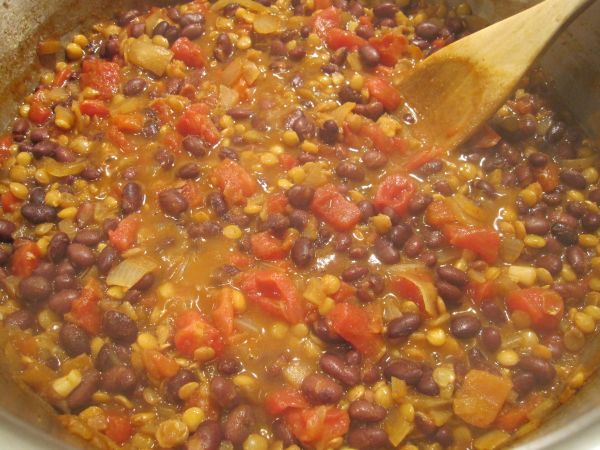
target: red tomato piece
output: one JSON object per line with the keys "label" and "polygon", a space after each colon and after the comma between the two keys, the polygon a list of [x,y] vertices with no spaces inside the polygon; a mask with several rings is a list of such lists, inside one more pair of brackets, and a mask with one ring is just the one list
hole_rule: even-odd
{"label": "red tomato piece", "polygon": [[330,49],[335,50],[342,48],[346,48],[349,50],[357,50],[358,48],[367,44],[366,40],[349,31],[343,30],[339,28],[330,28],[327,33],[325,39],[327,45]]}
{"label": "red tomato piece", "polygon": [[492,148],[500,141],[501,137],[495,130],[488,125],[484,125],[469,141],[468,145],[480,150]]}
{"label": "red tomato piece", "polygon": [[222,337],[218,330],[206,321],[200,313],[196,311],[187,311],[180,314],[176,319],[174,340],[175,346],[179,353],[187,357],[193,357],[194,351],[200,347],[211,347],[217,355],[223,350],[224,346]]}
{"label": "red tomato piece", "polygon": [[180,367],[174,359],[167,356],[156,350],[143,350],[142,355],[142,361],[147,372],[152,378],[160,380],[173,377],[179,371]]}
{"label": "red tomato piece", "polygon": [[391,284],[392,290],[404,298],[411,300],[416,303],[422,313],[430,317],[437,316],[437,308],[436,304],[437,298],[437,291],[433,283],[432,275],[428,272],[414,271],[416,272],[408,272],[397,276],[392,279]]}
{"label": "red tomato piece", "polygon": [[359,209],[356,205],[345,198],[333,185],[329,184],[316,189],[311,206],[313,213],[332,226],[339,231],[350,231],[360,220],[361,214]]}
{"label": "red tomato piece", "polygon": [[171,48],[174,54],[174,58],[182,61],[190,67],[197,68],[202,68],[205,64],[204,57],[201,48],[186,37],[181,37],[174,42]]}
{"label": "red tomato piece", "polygon": [[451,244],[459,248],[474,251],[479,255],[487,262],[491,264],[495,263],[498,257],[500,245],[500,236],[495,230],[482,228],[471,226],[464,226],[452,224],[448,224],[443,227],[442,232]]}
{"label": "red tomato piece", "polygon": [[15,243],[15,249],[11,258],[11,273],[16,276],[21,277],[28,277],[38,265],[41,257],[41,252],[37,244],[33,241],[22,239],[18,239]]}
{"label": "red tomato piece", "polygon": [[308,408],[311,406],[299,390],[291,388],[284,388],[268,393],[265,398],[265,408],[270,415],[279,415],[289,409],[303,409]]}
{"label": "red tomato piece", "polygon": [[407,47],[408,42],[405,36],[389,33],[379,37],[374,37],[369,39],[369,44],[378,50],[380,57],[380,62],[385,65],[390,66],[394,66]]}
{"label": "red tomato piece", "polygon": [[353,346],[358,351],[370,357],[377,357],[383,348],[383,342],[380,336],[371,331],[371,319],[365,310],[357,306],[347,303],[337,303],[327,316],[331,321],[332,329]]}
{"label": "red tomato piece", "polygon": [[234,161],[229,159],[225,159],[214,169],[212,174],[214,181],[220,189],[230,205],[243,204],[246,202],[246,198],[255,193],[257,189],[256,181],[244,168]]}
{"label": "red tomato piece", "polygon": [[72,68],[68,66],[62,70],[55,75],[53,82],[53,86],[58,87],[62,87],[73,73]]}
{"label": "red tomato piece", "polygon": [[564,303],[562,298],[555,290],[536,287],[514,290],[509,293],[506,299],[506,303],[510,311],[520,310],[528,314],[534,327],[539,331],[550,332],[557,329],[564,313]]}
{"label": "red tomato piece", "polygon": [[111,245],[119,251],[122,252],[131,248],[135,244],[140,226],[140,220],[138,216],[130,215],[121,220],[114,230],[109,230],[108,234]]}
{"label": "red tomato piece", "polygon": [[193,181],[188,180],[181,188],[180,190],[187,202],[190,207],[195,207],[200,206],[203,202],[203,196],[197,184]]}
{"label": "red tomato piece", "polygon": [[403,166],[407,171],[412,172],[418,169],[428,162],[440,156],[443,152],[442,148],[438,147],[435,147],[428,150],[419,153],[414,156],[403,164]]}
{"label": "red tomato piece", "polygon": [[116,63],[94,58],[87,58],[82,62],[81,84],[84,88],[88,87],[98,91],[100,99],[110,99],[118,90],[120,79],[120,66]]}
{"label": "red tomato piece", "polygon": [[0,198],[2,206],[3,211],[9,213],[7,212],[12,212],[16,210],[20,201],[20,200],[11,193],[9,192],[5,192],[7,193],[2,194],[1,198]]}
{"label": "red tomato piece", "polygon": [[356,290],[353,286],[345,282],[342,282],[338,291],[331,295],[331,298],[337,303],[346,302],[351,298],[355,296]]}
{"label": "red tomato piece", "polygon": [[92,335],[99,333],[101,327],[102,317],[102,312],[98,305],[100,298],[100,293],[98,284],[94,281],[89,281],[81,291],[78,297],[73,301],[71,309],[69,313],[72,322],[78,325]]}
{"label": "red tomato piece", "polygon": [[122,132],[131,134],[140,132],[143,128],[145,119],[143,115],[139,112],[133,112],[131,113],[123,114],[119,114],[112,116],[110,120],[113,125],[117,127],[118,130]]}
{"label": "red tomato piece", "polygon": [[272,235],[268,230],[264,232],[252,234],[250,238],[252,253],[259,259],[269,261],[274,261],[282,259],[286,256],[287,252],[284,248],[281,240]]}
{"label": "red tomato piece", "polygon": [[279,155],[279,162],[282,168],[287,171],[288,170],[294,167],[298,164],[297,161],[296,157],[287,153],[282,153],[284,154]]}
{"label": "red tomato piece", "polygon": [[29,119],[33,122],[37,124],[42,124],[48,120],[52,113],[52,109],[48,107],[37,101],[33,101],[30,105],[29,115]]}
{"label": "red tomato piece", "polygon": [[374,200],[374,204],[380,211],[387,207],[391,208],[395,213],[401,216],[406,213],[409,203],[413,196],[416,190],[414,182],[410,179],[399,175],[390,175],[384,179],[377,189]]}
{"label": "red tomato piece", "polygon": [[496,287],[495,282],[490,280],[483,282],[474,282],[470,283],[469,287],[469,291],[473,300],[476,305],[481,305],[481,304],[494,298],[496,294]]}
{"label": "red tomato piece", "polygon": [[534,173],[537,180],[541,185],[544,192],[549,192],[554,190],[558,186],[560,182],[559,177],[559,170],[558,165],[554,162],[550,160],[544,167],[540,168],[534,169]]}
{"label": "red tomato piece", "polygon": [[107,117],[110,115],[110,111],[103,100],[83,100],[79,106],[81,113],[90,116]]}
{"label": "red tomato piece", "polygon": [[372,76],[367,78],[366,83],[365,83],[371,97],[372,97],[379,101],[383,104],[387,111],[393,111],[397,109],[403,101],[397,89],[390,84],[387,80],[379,77]]}
{"label": "red tomato piece", "polygon": [[315,10],[320,10],[325,9],[331,6],[332,6],[332,0],[315,0],[314,4],[315,6]]}
{"label": "red tomato piece", "polygon": [[131,152],[134,148],[133,144],[129,142],[127,138],[124,133],[119,130],[116,126],[110,125],[106,131],[106,139],[114,145],[120,149],[125,152]]}
{"label": "red tomato piece", "polygon": [[361,128],[361,134],[370,140],[375,149],[385,153],[404,153],[406,150],[406,142],[400,137],[388,137],[376,123],[369,123],[369,124]]}
{"label": "red tomato piece", "polygon": [[329,30],[333,28],[339,28],[341,25],[341,15],[339,9],[332,6],[328,8],[315,12],[312,17],[311,22],[312,27],[315,32],[321,39],[325,39]]}
{"label": "red tomato piece", "polygon": [[286,194],[282,192],[278,192],[271,195],[267,198],[266,203],[266,208],[269,213],[281,213],[285,212],[288,202]]}
{"label": "red tomato piece", "polygon": [[349,431],[350,420],[347,412],[335,407],[321,406],[302,409],[293,409],[285,413],[284,420],[296,438],[303,443],[312,447],[319,448],[323,447],[333,439],[344,435]]}
{"label": "red tomato piece", "polygon": [[208,115],[209,108],[205,105],[196,103],[189,106],[179,118],[176,124],[176,128],[179,133],[185,136],[190,135],[196,135],[200,137],[211,146],[217,143],[219,139],[219,133],[216,127]]}
{"label": "red tomato piece", "polygon": [[445,225],[457,222],[457,217],[455,213],[445,201],[441,200],[435,200],[428,206],[425,215],[425,221],[430,225],[434,227],[439,228]]}
{"label": "red tomato piece", "polygon": [[224,337],[228,337],[232,335],[234,330],[234,324],[233,322],[234,316],[233,297],[236,291],[229,287],[224,287],[219,292],[217,296],[217,306],[212,313],[212,321],[214,325]]}
{"label": "red tomato piece", "polygon": [[238,279],[238,283],[241,289],[245,294],[249,301],[257,305],[266,312],[272,315],[280,318],[290,323],[299,323],[304,319],[305,311],[299,294],[293,282],[286,274],[271,270],[258,270],[256,271],[242,273]]}
{"label": "red tomato piece", "polygon": [[130,439],[133,433],[133,428],[129,416],[118,412],[111,411],[106,414],[107,422],[106,428],[104,431],[105,435],[119,445],[122,445]]}

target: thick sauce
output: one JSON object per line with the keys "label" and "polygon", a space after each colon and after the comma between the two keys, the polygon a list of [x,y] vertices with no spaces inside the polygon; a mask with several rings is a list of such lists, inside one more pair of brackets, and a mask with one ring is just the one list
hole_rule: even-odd
{"label": "thick sauce", "polygon": [[474,29],[479,22],[464,3],[454,9],[417,2],[381,3],[371,8],[343,0],[194,2],[170,8],[126,12],[114,22],[99,23],[89,36],[76,35],[67,43],[64,57],[59,41],[42,41],[39,52],[57,63],[42,74],[39,86],[25,101],[11,131],[1,139],[0,313],[10,340],[5,350],[16,376],[55,407],[67,429],[102,448],[269,449],[498,448],[531,429],[569,392],[583,384],[585,374],[577,359],[600,318],[598,231],[600,224],[597,160],[592,142],[552,108],[542,76],[534,71],[515,95],[471,141],[453,155],[423,145],[410,134],[416,118],[395,87],[416,62]]}

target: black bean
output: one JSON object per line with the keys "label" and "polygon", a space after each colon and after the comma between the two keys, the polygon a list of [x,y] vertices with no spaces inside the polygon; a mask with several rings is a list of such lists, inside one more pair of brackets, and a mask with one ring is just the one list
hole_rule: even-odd
{"label": "black bean", "polygon": [[226,33],[219,33],[216,39],[215,43],[215,47],[213,53],[216,60],[222,63],[228,60],[232,54],[234,49],[233,44],[229,37]]}
{"label": "black bean", "polygon": [[388,161],[387,156],[381,152],[374,150],[368,150],[363,154],[362,160],[364,164],[368,169],[375,170],[380,169],[386,166]]}
{"label": "black bean", "polygon": [[204,16],[202,14],[198,13],[189,13],[181,16],[180,21],[179,19],[179,24],[181,27],[185,27],[192,24],[198,24],[196,23],[204,24],[205,20]]}
{"label": "black bean", "polygon": [[319,137],[324,143],[329,144],[333,144],[337,141],[339,134],[339,128],[337,124],[334,120],[329,119],[329,120],[324,121],[318,133]]}
{"label": "black bean", "polygon": [[561,273],[562,267],[562,262],[560,256],[552,254],[549,254],[538,257],[536,262],[536,266],[543,268],[549,271],[552,276],[556,276]]}
{"label": "black bean", "polygon": [[524,218],[524,223],[527,233],[532,234],[543,236],[549,232],[551,224],[545,217],[536,215],[531,215]]}
{"label": "black bean", "polygon": [[91,229],[87,229],[78,231],[74,237],[73,242],[85,245],[89,247],[94,247],[102,240],[103,232],[99,229],[93,228]]}
{"label": "black bean", "polygon": [[193,372],[191,370],[182,368],[178,371],[176,375],[171,378],[167,381],[165,386],[167,395],[170,400],[175,403],[181,401],[178,393],[181,388],[188,383],[197,381],[198,379],[197,375]]}
{"label": "black bean", "polygon": [[301,388],[304,395],[312,402],[316,404],[335,404],[343,397],[344,389],[341,385],[325,375],[317,374],[312,374],[305,377],[302,383]]}
{"label": "black bean", "polygon": [[477,335],[481,327],[481,324],[478,318],[473,314],[467,313],[452,317],[450,325],[450,330],[453,336],[460,339],[466,339],[471,338]]}
{"label": "black bean", "polygon": [[300,113],[291,124],[291,129],[296,132],[300,140],[305,140],[315,136],[316,132],[316,127],[313,121],[307,117],[304,113],[300,111]]}
{"label": "black bean", "polygon": [[213,399],[220,407],[228,410],[233,408],[239,404],[242,399],[237,387],[231,380],[222,376],[215,376],[210,383],[210,393]]}
{"label": "black bean", "polygon": [[67,255],[70,262],[77,268],[82,269],[86,269],[92,266],[96,261],[96,257],[94,253],[90,248],[85,245],[77,243],[73,243],[68,245],[67,250]]}
{"label": "black bean", "polygon": [[218,450],[223,439],[223,433],[221,429],[221,425],[215,420],[209,419],[202,422],[188,440],[184,447],[185,450]]}
{"label": "black bean", "polygon": [[32,275],[22,279],[19,283],[19,293],[22,300],[27,303],[34,304],[41,302],[47,299],[52,292],[52,287],[49,281],[45,277],[37,275]]}
{"label": "black bean", "polygon": [[600,226],[600,214],[592,212],[586,212],[581,219],[582,227],[586,232],[591,233],[595,232]]}
{"label": "black bean", "polygon": [[348,410],[349,415],[351,419],[363,422],[378,422],[382,420],[386,417],[387,413],[386,409],[376,404],[363,399],[359,399],[350,403]]}
{"label": "black bean", "polygon": [[357,207],[358,207],[361,214],[361,222],[365,223],[368,222],[369,218],[375,215],[375,209],[372,203],[367,200],[361,200],[361,201],[357,203]]}
{"label": "black bean", "polygon": [[357,428],[350,431],[347,435],[348,446],[359,450],[376,449],[386,448],[390,445],[388,435],[386,431],[378,427],[370,426],[372,427]]}
{"label": "black bean", "polygon": [[549,159],[547,155],[543,153],[539,152],[535,152],[531,154],[530,154],[528,158],[528,161],[531,166],[538,168],[543,167],[547,164]]}
{"label": "black bean", "polygon": [[29,138],[34,145],[44,140],[48,140],[50,136],[48,132],[49,131],[44,128],[36,128],[31,131]]}
{"label": "black bean", "polygon": [[[319,361],[319,366],[324,372],[339,381],[348,386],[356,386],[360,381],[360,370],[358,366],[349,364],[338,356],[331,354],[324,354]],[[332,342],[331,340],[325,342]]]}
{"label": "black bean", "polygon": [[137,378],[132,368],[124,366],[113,366],[102,374],[102,389],[112,393],[119,393],[123,394],[131,392],[137,386]]}
{"label": "black bean", "polygon": [[143,190],[140,184],[135,182],[128,182],[123,188],[121,202],[121,206],[123,213],[127,215],[135,212],[139,210],[142,206],[144,202],[144,195]]}
{"label": "black bean", "polygon": [[79,291],[72,289],[63,289],[52,295],[48,300],[48,308],[54,312],[58,314],[63,315],[67,313],[71,310],[71,306],[74,300],[79,297]]}
{"label": "black bean", "polygon": [[437,280],[435,284],[438,291],[438,295],[442,298],[448,307],[455,307],[459,304],[461,299],[463,295],[463,291],[456,286],[450,283],[441,280]]}
{"label": "black bean", "polygon": [[403,358],[390,362],[384,369],[384,375],[388,378],[394,377],[404,381],[411,386],[416,386],[419,382],[423,374],[423,370],[420,364],[414,361]]}
{"label": "black bean", "polygon": [[4,220],[0,219],[0,241],[2,242],[9,243],[13,241],[13,234],[16,230],[16,226],[12,221]]}
{"label": "black bean", "polygon": [[241,363],[237,358],[224,356],[218,360],[217,365],[217,369],[221,374],[228,375],[233,375],[241,371],[243,367]]}
{"label": "black bean", "polygon": [[530,355],[526,355],[521,357],[517,366],[523,370],[532,373],[540,384],[547,385],[553,381],[556,376],[556,370],[552,363],[542,358]]}
{"label": "black bean", "polygon": [[453,443],[454,439],[453,434],[451,429],[448,425],[444,425],[438,429],[435,433],[434,438],[435,441],[445,447],[449,447]]}
{"label": "black bean", "polygon": [[313,245],[312,241],[308,238],[304,237],[299,237],[295,242],[291,250],[291,258],[295,265],[299,267],[306,267],[311,264],[314,258],[315,254]]}
{"label": "black bean", "polygon": [[460,287],[465,287],[469,283],[469,279],[467,275],[464,271],[458,269],[450,265],[445,265],[437,268],[437,274],[441,279],[454,285]]}
{"label": "black bean", "polygon": [[59,342],[61,346],[69,356],[74,357],[84,353],[90,353],[90,338],[86,331],[74,324],[70,323],[66,323],[62,327],[59,333]]}
{"label": "black bean", "polygon": [[290,227],[290,223],[289,218],[285,215],[281,213],[272,213],[267,216],[264,224],[265,228],[266,228],[276,233],[280,233],[286,231]]}
{"label": "black bean", "polygon": [[96,263],[98,270],[101,274],[107,274],[110,270],[116,263],[119,257],[119,253],[115,248],[108,244],[100,253],[97,258]]}
{"label": "black bean", "polygon": [[301,210],[294,210],[289,214],[290,225],[294,228],[302,232],[310,220],[310,215],[308,212]]}
{"label": "black bean", "polygon": [[[146,81],[142,78],[134,78],[127,81],[123,86],[123,94],[126,96],[136,96],[140,94],[145,90],[147,85]],[[166,23],[165,21],[160,23]]]}
{"label": "black bean", "polygon": [[353,89],[349,85],[344,85],[339,89],[338,97],[341,103],[345,103],[350,102],[360,104],[364,102],[361,93]]}
{"label": "black bean", "polygon": [[565,255],[568,262],[574,271],[580,276],[585,274],[587,270],[587,260],[585,251],[578,245],[574,245],[567,248]]}
{"label": "black bean", "polygon": [[184,27],[181,31],[181,36],[193,40],[199,38],[204,32],[204,27],[201,23],[197,23],[195,24],[191,24]]}
{"label": "black bean", "polygon": [[36,321],[32,313],[26,310],[17,310],[7,315],[4,320],[4,326],[9,327],[18,328],[22,330],[25,330],[34,326]]}
{"label": "black bean", "polygon": [[358,280],[362,278],[368,274],[370,270],[366,266],[358,264],[353,264],[347,268],[342,272],[341,277],[344,281],[349,282],[353,282]]}
{"label": "black bean", "polygon": [[421,393],[428,396],[434,396],[439,395],[439,387],[435,381],[433,377],[432,370],[427,368],[423,373],[417,385],[416,384],[416,389]]}
{"label": "black bean", "polygon": [[100,169],[89,166],[85,168],[80,172],[80,176],[84,179],[88,181],[94,181],[99,179],[102,173]]}
{"label": "black bean", "polygon": [[553,122],[546,133],[546,140],[551,144],[555,144],[559,142],[564,137],[566,129],[565,123],[560,121],[556,121],[558,122]]}
{"label": "black bean", "polygon": [[410,336],[413,333],[418,330],[422,322],[421,316],[416,313],[407,312],[401,316],[390,321],[387,326],[386,336],[391,339],[401,338]]}
{"label": "black bean", "polygon": [[118,17],[117,22],[119,26],[123,27],[130,23],[132,20],[141,15],[141,11],[134,9],[133,9],[124,13]]}
{"label": "black bean", "polygon": [[502,342],[502,338],[499,329],[495,327],[487,327],[481,330],[481,341],[486,350],[492,352],[496,352],[500,347]]}
{"label": "black bean", "polygon": [[577,231],[564,223],[558,222],[551,226],[551,231],[553,236],[565,246],[576,244],[578,240]]}
{"label": "black bean", "polygon": [[415,32],[417,36],[428,41],[432,41],[439,36],[440,30],[438,26],[433,23],[429,21],[424,21],[420,23],[415,27]]}
{"label": "black bean", "polygon": [[25,203],[21,208],[21,213],[24,218],[33,224],[38,224],[50,222],[56,222],[58,219],[56,209],[48,205],[42,204],[37,204]]}
{"label": "black bean", "polygon": [[381,238],[375,242],[374,248],[374,252],[377,257],[382,263],[387,264],[397,264],[400,260],[400,253],[389,240]]}
{"label": "black bean", "polygon": [[99,351],[94,364],[95,368],[103,372],[108,370],[113,367],[125,365],[129,365],[130,361],[130,349],[126,347],[112,343],[105,343]]}
{"label": "black bean", "polygon": [[[135,23],[130,26],[128,32],[129,36],[134,38],[138,38],[145,34],[145,30],[146,26],[144,22],[138,22],[140,23]],[[115,45],[114,41],[112,41],[112,49],[108,49],[110,42],[108,42],[101,47],[101,53],[103,57],[110,59],[119,51],[114,49]]]}
{"label": "black bean", "polygon": [[381,18],[394,18],[396,14],[399,10],[399,8],[395,3],[385,2],[373,7],[373,13],[376,17]]}
{"label": "black bean", "polygon": [[309,207],[312,201],[314,194],[314,189],[310,186],[298,184],[291,187],[286,193],[289,203],[295,208],[301,209],[305,209]]}
{"label": "black bean", "polygon": [[371,101],[366,104],[357,104],[353,111],[356,114],[361,115],[376,122],[385,112],[385,109],[382,103],[378,101]]}
{"label": "black bean", "polygon": [[563,168],[560,173],[560,178],[563,183],[572,188],[582,190],[587,186],[587,182],[581,173],[575,169],[571,168]]}
{"label": "black bean", "polygon": [[369,44],[361,46],[358,50],[358,53],[362,63],[368,67],[373,67],[379,64],[380,59],[380,55],[377,49]]}
{"label": "black bean", "polygon": [[136,340],[138,331],[137,325],[135,321],[125,314],[114,310],[109,310],[104,313],[102,324],[103,332],[115,342],[121,344],[128,345],[132,343]]}
{"label": "black bean", "polygon": [[407,240],[403,248],[403,250],[407,257],[412,258],[416,258],[422,252],[424,247],[424,243],[422,237],[418,235],[414,234]]}
{"label": "black bean", "polygon": [[232,443],[237,446],[241,445],[252,431],[256,423],[255,415],[251,407],[247,405],[239,405],[233,410],[231,412],[224,423],[224,437]]}
{"label": "black bean", "polygon": [[409,203],[408,208],[409,212],[414,215],[418,215],[424,212],[425,210],[433,200],[433,197],[429,194],[418,192],[412,198]]}
{"label": "black bean", "polygon": [[12,129],[12,134],[13,138],[16,142],[20,142],[24,140],[26,135],[29,130],[30,126],[29,122],[25,119],[19,117],[14,123]]}
{"label": "black bean", "polygon": [[195,179],[199,177],[200,173],[200,167],[195,163],[186,163],[179,168],[177,172],[177,177],[184,179]]}
{"label": "black bean", "polygon": [[75,411],[87,406],[91,402],[92,396],[98,388],[100,381],[100,375],[97,371],[92,369],[83,374],[81,383],[71,392],[67,398],[66,402],[71,411]]}
{"label": "black bean", "polygon": [[177,217],[187,210],[189,205],[187,201],[181,192],[174,188],[161,191],[158,196],[159,204],[164,213],[173,217]]}

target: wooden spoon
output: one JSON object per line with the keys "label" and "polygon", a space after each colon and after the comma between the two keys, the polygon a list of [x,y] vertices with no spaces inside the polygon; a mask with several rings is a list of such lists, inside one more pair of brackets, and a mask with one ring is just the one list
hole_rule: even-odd
{"label": "wooden spoon", "polygon": [[451,150],[466,140],[500,108],[515,89],[518,83],[539,55],[566,23],[588,7],[595,0],[545,0],[537,5],[468,36],[440,50],[416,65],[415,69],[400,84],[399,89],[408,105],[417,113],[417,122],[412,128],[415,136],[429,146]]}

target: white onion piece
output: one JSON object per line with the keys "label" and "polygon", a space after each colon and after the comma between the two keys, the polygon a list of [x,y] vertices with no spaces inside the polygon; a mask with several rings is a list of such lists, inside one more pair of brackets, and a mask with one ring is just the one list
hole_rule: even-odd
{"label": "white onion piece", "polygon": [[120,286],[128,289],[135,285],[143,276],[157,268],[157,264],[151,259],[145,256],[139,256],[126,259],[113,268],[108,274],[106,280],[106,284],[113,286]]}

